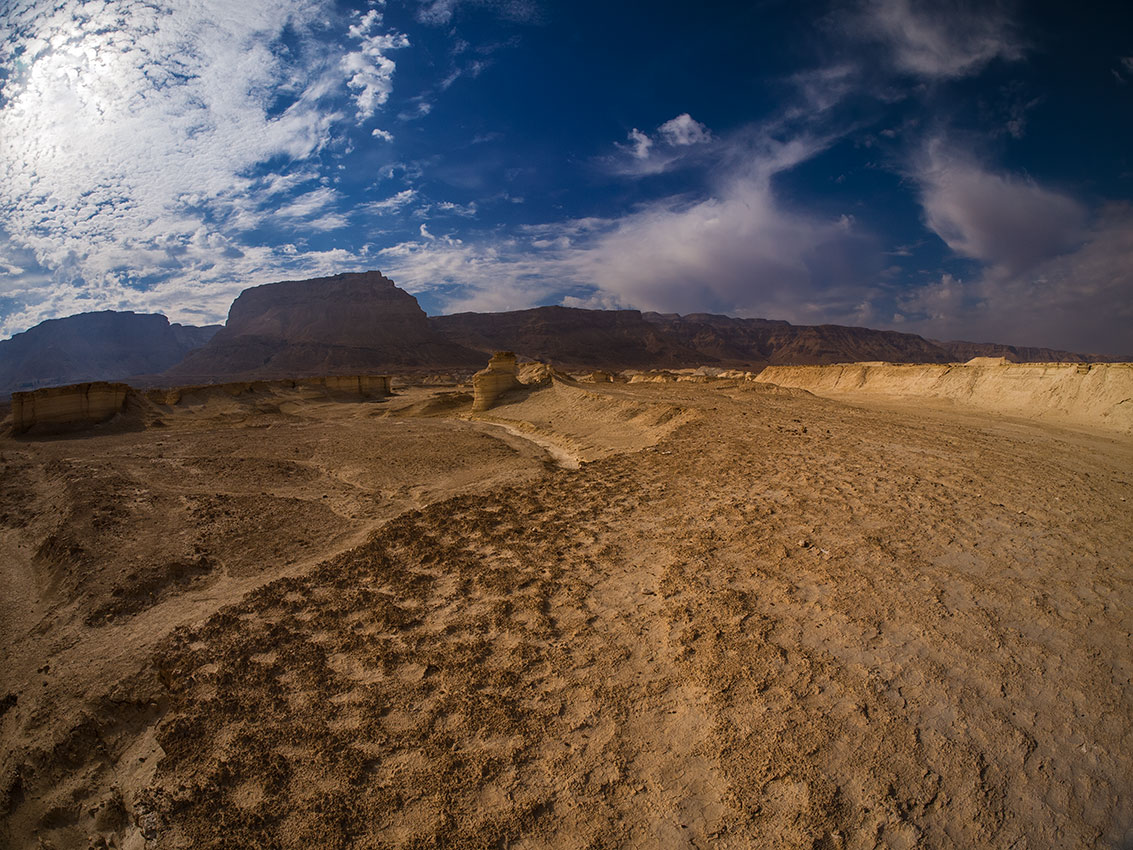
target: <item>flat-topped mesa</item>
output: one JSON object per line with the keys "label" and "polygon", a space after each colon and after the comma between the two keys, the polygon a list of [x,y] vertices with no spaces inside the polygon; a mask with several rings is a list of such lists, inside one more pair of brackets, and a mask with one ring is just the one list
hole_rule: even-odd
{"label": "flat-topped mesa", "polygon": [[131,388],[125,383],[91,382],[12,394],[12,430],[14,434],[21,434],[33,428],[47,431],[100,423],[120,413],[124,407]]}
{"label": "flat-topped mesa", "polygon": [[447,341],[435,331],[415,298],[376,270],[308,280],[279,282],[245,289],[231,305],[226,326],[203,347],[164,374],[175,382],[186,383],[288,378],[313,375],[361,373],[431,367],[468,369],[481,361],[482,354]]}
{"label": "flat-topped mesa", "polygon": [[521,386],[518,376],[517,357],[512,351],[503,351],[494,353],[487,367],[474,375],[473,380],[474,395],[473,412],[480,412],[490,409],[501,395],[510,390]]}

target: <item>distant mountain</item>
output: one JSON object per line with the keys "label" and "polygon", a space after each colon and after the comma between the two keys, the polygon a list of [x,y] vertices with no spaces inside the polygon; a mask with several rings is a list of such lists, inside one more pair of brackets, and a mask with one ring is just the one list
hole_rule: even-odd
{"label": "distant mountain", "polygon": [[430,318],[431,325],[452,341],[484,352],[507,348],[526,358],[549,361],[566,368],[675,368],[704,365],[757,369],[770,364],[819,364],[864,360],[891,360],[925,363],[944,363],[954,359],[945,350],[916,335],[839,326],[795,326],[786,322],[761,319],[743,319],[707,314],[688,315],[644,313],[632,310],[601,311],[554,307],[545,307],[506,313],[466,313]]}
{"label": "distant mountain", "polygon": [[49,321],[0,344],[0,393],[79,381],[136,378],[142,383],[182,384],[334,374],[480,369],[494,350],[512,350],[522,358],[545,361],[564,368],[648,369],[711,366],[757,370],[763,366],[871,361],[923,363],[962,362],[977,356],[1004,356],[1020,362],[1114,360],[1042,348],[1026,348],[985,343],[932,341],[913,334],[834,325],[798,326],[782,321],[703,314],[680,315],[621,310],[588,310],[553,306],[501,313],[466,313],[428,318],[415,299],[377,271],[263,285],[246,290],[232,303],[224,328],[170,325],[164,316],[102,312]]}
{"label": "distant mountain", "polygon": [[1046,348],[1022,347],[1001,344],[954,341],[945,342],[933,341],[935,345],[948,352],[952,360],[963,362],[975,357],[1006,357],[1009,361],[1020,362],[1120,362],[1129,358],[1111,357],[1096,355],[1086,355],[1060,350]]}
{"label": "distant mountain", "polygon": [[202,346],[219,330],[219,326],[199,327],[171,324],[164,315],[129,312],[102,311],[49,320],[0,343],[0,394],[7,395],[11,392],[95,380],[123,380],[139,375],[161,372],[180,361],[191,351]]}
{"label": "distant mountain", "polygon": [[951,356],[918,335],[836,325],[796,326],[787,322],[762,319],[744,319],[708,314],[693,314],[686,316],[645,314],[649,320],[663,325],[671,333],[699,351],[717,355],[723,363],[733,365],[749,364],[754,366],[795,364],[800,365],[879,360],[926,363],[950,361]]}
{"label": "distant mountain", "polygon": [[709,314],[676,315],[623,310],[590,310],[552,306],[501,313],[465,313],[427,318],[414,297],[374,270],[311,280],[276,283],[245,290],[231,306],[227,324],[209,343],[166,372],[165,379],[182,383],[340,373],[480,368],[494,350],[512,350],[522,358],[549,362],[564,368],[676,368],[706,365],[757,370],[767,365],[816,364],[878,360],[920,363],[947,363],[979,356],[1007,356],[1021,360],[1077,360],[1092,359],[1066,352],[971,343],[940,343],[912,334],[833,325],[797,326],[784,321],[736,318]]}
{"label": "distant mountain", "polygon": [[430,326],[445,338],[464,347],[485,353],[501,350],[513,350],[522,358],[553,363],[561,367],[670,368],[704,362],[705,354],[667,332],[667,328],[646,320],[641,312],[634,310],[617,310],[605,311],[549,306],[525,310],[499,313],[465,313],[429,318]]}
{"label": "distant mountain", "polygon": [[289,281],[248,288],[232,304],[225,327],[203,347],[166,372],[165,377],[181,383],[386,371],[421,367],[468,368],[483,366],[484,356],[444,338],[435,330],[414,297],[374,270],[302,281]]}

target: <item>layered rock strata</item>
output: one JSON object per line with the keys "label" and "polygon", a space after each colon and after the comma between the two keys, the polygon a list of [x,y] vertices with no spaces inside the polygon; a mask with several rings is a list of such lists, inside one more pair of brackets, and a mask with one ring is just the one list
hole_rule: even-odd
{"label": "layered rock strata", "polygon": [[517,358],[513,352],[496,352],[492,357],[487,367],[474,375],[473,380],[474,395],[473,412],[481,412],[490,409],[503,393],[521,386],[518,376]]}
{"label": "layered rock strata", "polygon": [[12,394],[12,433],[21,434],[33,429],[48,430],[93,424],[105,421],[122,411],[132,390],[126,383],[93,382],[49,388],[26,392],[17,392]]}
{"label": "layered rock strata", "polygon": [[391,377],[387,375],[348,375],[311,377],[273,381],[250,381],[208,385],[140,390],[123,383],[95,382],[14,393],[12,397],[12,434],[24,434],[29,432],[46,433],[78,429],[102,423],[124,413],[126,426],[142,427],[171,408],[204,404],[223,398],[237,399],[262,395],[341,399],[345,400],[381,398],[391,394]]}
{"label": "layered rock strata", "polygon": [[972,363],[945,365],[876,363],[860,363],[824,366],[770,366],[757,376],[758,381],[808,390],[818,395],[852,397],[856,395],[943,402],[989,412],[1097,428],[1133,434],[1133,364],[1031,363],[1019,364],[981,358]]}

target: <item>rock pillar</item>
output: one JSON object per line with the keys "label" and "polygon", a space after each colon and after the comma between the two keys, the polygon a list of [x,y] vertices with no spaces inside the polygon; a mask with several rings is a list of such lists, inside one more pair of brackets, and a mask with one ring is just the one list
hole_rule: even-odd
{"label": "rock pillar", "polygon": [[495,352],[487,367],[474,375],[473,380],[474,397],[473,412],[481,412],[491,408],[500,395],[521,385],[518,379],[516,355],[511,352]]}

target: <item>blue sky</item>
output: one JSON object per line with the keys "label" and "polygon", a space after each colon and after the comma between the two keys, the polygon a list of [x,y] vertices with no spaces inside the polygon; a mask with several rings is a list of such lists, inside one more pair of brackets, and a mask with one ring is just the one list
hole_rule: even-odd
{"label": "blue sky", "polygon": [[1128,3],[802,2],[704,3],[501,0],[392,0],[349,4],[319,0],[0,1],[0,331],[5,337],[46,319],[96,309],[152,310],[195,325],[222,320],[239,290],[260,283],[376,267],[415,294],[429,313],[516,309],[543,304],[731,314],[898,329],[933,337],[1051,346],[1113,354],[1133,353],[1133,12]]}

